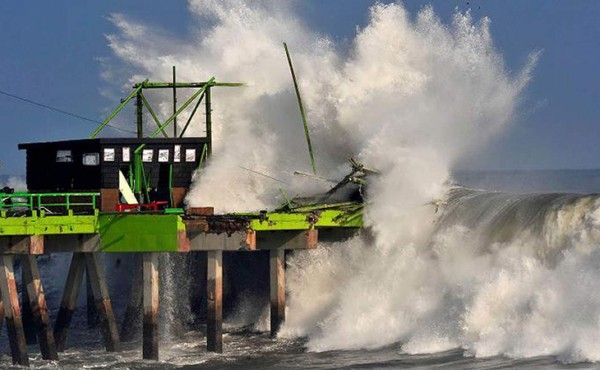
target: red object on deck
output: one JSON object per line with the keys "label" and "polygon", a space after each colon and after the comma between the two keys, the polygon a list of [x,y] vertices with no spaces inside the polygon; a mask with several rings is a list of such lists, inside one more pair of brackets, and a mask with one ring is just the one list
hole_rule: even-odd
{"label": "red object on deck", "polygon": [[117,204],[116,209],[117,212],[142,211],[156,211],[160,210],[164,206],[168,205],[168,201],[152,201],[154,202],[143,204],[120,204],[122,203]]}

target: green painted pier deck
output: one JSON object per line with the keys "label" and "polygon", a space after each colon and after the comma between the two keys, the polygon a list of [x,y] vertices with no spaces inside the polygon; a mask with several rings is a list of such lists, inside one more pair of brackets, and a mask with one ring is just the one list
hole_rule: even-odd
{"label": "green painted pier deck", "polygon": [[[130,340],[127,327],[135,315],[143,315],[142,355],[144,359],[159,360],[159,253],[207,253],[207,269],[206,279],[207,335],[207,350],[217,352],[223,352],[222,325],[222,298],[223,252],[249,253],[262,250],[269,254],[271,333],[274,337],[285,318],[285,251],[317,248],[320,242],[343,240],[355,234],[362,226],[362,214],[354,208],[333,207],[307,208],[283,212],[259,212],[217,215],[193,215],[171,210],[164,212],[138,212],[102,213],[95,210],[86,214],[75,214],[70,210],[64,215],[49,214],[41,210],[31,210],[20,216],[0,213],[0,323],[6,322],[13,363],[27,366],[29,362],[23,326],[34,325],[38,333],[38,341],[43,359],[59,360],[59,353],[64,350],[69,327],[85,272],[90,282],[89,301],[95,303],[106,351],[119,351],[121,340]],[[101,255],[103,253],[131,253],[138,256],[139,271],[134,271],[130,299],[120,331],[113,310]],[[56,322],[51,324],[36,257],[48,253],[73,253]],[[20,260],[22,268],[23,299],[29,304],[20,306],[14,268],[15,257]],[[34,323],[23,322],[23,309],[31,309]]]}

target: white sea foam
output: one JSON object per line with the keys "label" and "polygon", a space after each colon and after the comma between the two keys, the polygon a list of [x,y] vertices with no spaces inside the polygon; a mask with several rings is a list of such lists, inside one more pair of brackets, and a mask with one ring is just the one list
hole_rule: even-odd
{"label": "white sea foam", "polygon": [[600,298],[594,287],[599,278],[598,211],[597,201],[569,204],[545,202],[544,218],[529,229],[519,207],[502,233],[493,235],[506,203],[490,202],[485,208],[471,207],[473,213],[451,218],[447,213],[435,224],[434,208],[423,204],[445,193],[450,168],[510,126],[537,55],[517,75],[508,72],[491,39],[488,20],[473,21],[469,13],[457,13],[450,24],[443,24],[427,6],[413,18],[400,4],[371,6],[369,24],[358,31],[350,50],[340,50],[334,42],[310,29],[295,15],[294,4],[269,1],[248,3],[232,1],[190,1],[189,8],[198,21],[194,34],[180,41],[167,38],[161,32],[116,14],[112,18],[119,31],[108,39],[116,55],[136,68],[135,81],[146,75],[153,79],[170,80],[170,65],[177,64],[180,80],[199,80],[215,75],[219,81],[246,81],[246,88],[215,90],[214,108],[215,150],[209,167],[196,182],[188,200],[191,205],[213,205],[220,211],[268,209],[278,203],[279,183],[240,169],[241,165],[291,183],[287,193],[318,191],[324,185],[291,176],[292,171],[310,169],[301,125],[281,42],[289,42],[307,109],[320,173],[332,178],[346,172],[345,158],[352,155],[383,173],[370,183],[366,220],[375,240],[358,238],[294,256],[289,262],[288,288],[289,292],[288,319],[279,335],[287,337],[307,336],[309,350],[372,348],[401,341],[403,350],[412,353],[434,352],[460,346],[474,356],[506,355],[516,357],[556,355],[566,360],[600,360],[597,344],[600,333]]}

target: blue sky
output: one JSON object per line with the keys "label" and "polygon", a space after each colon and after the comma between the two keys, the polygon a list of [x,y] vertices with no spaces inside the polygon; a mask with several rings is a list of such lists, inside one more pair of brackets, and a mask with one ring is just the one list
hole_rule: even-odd
{"label": "blue sky", "polygon": [[[518,119],[512,130],[488,147],[476,158],[462,165],[468,169],[600,168],[600,127],[597,123],[600,115],[598,60],[600,56],[600,1],[518,1],[486,0],[454,1],[404,1],[405,6],[414,14],[426,4],[431,4],[442,19],[449,19],[455,9],[470,9],[475,20],[487,15],[492,20],[491,31],[496,46],[504,56],[509,70],[517,71],[525,64],[528,54],[539,49],[543,52],[523,101]],[[107,18],[112,13],[121,13],[147,24],[153,24],[176,37],[185,37],[194,26],[185,1],[158,1],[152,0],[80,2],[58,0],[54,1],[6,1],[0,3],[0,91],[4,91],[88,117],[99,120],[118,102],[103,95],[101,91],[121,85],[126,81],[116,81],[111,85],[101,78],[102,63],[115,63],[104,35],[117,31]],[[49,111],[0,95],[0,146],[0,174],[24,174],[24,155],[17,150],[17,143],[24,142],[84,138],[95,128],[90,123]],[[328,35],[341,45],[349,44],[357,27],[366,24],[370,1],[312,0],[299,2],[300,16],[313,28]]]}

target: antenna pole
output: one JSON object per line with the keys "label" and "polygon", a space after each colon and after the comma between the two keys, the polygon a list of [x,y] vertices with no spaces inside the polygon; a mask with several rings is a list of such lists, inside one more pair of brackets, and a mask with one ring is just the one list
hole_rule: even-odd
{"label": "antenna pole", "polygon": [[[173,113],[176,114],[177,110],[177,105],[176,84],[176,67],[174,66],[172,67],[173,87]],[[176,138],[177,136],[177,118],[175,115],[173,122],[173,137]]]}
{"label": "antenna pole", "polygon": [[299,106],[301,116],[304,128],[306,139],[308,147],[313,174],[317,175],[316,169],[312,146],[308,127],[305,112],[300,93],[299,88],[293,66],[289,51],[286,42],[283,43],[286,54],[292,77]]}

